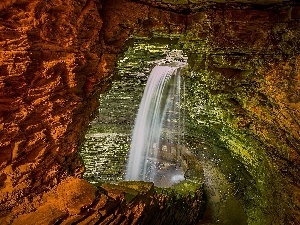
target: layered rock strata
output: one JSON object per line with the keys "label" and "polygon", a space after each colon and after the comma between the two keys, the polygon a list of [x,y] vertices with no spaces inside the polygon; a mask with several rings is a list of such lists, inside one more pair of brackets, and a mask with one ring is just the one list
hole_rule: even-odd
{"label": "layered rock strata", "polygon": [[[93,186],[80,179],[84,170],[78,155],[78,149],[86,129],[98,105],[98,94],[107,90],[117,57],[122,53],[124,44],[130,35],[145,37],[161,36],[173,38],[181,38],[183,48],[188,51],[192,70],[202,73],[197,79],[205,88],[209,97],[219,109],[213,118],[217,123],[209,128],[235,157],[249,170],[260,190],[264,191],[264,184],[272,175],[263,180],[255,169],[257,165],[263,165],[259,170],[272,169],[272,174],[279,175],[280,181],[284,181],[288,196],[283,197],[283,203],[287,205],[285,216],[287,223],[296,224],[300,220],[299,209],[299,166],[300,162],[299,151],[300,142],[299,125],[299,34],[300,7],[294,4],[270,10],[230,8],[226,5],[205,9],[200,12],[189,15],[172,12],[125,0],[107,1],[94,0],[66,1],[29,1],[7,0],[0,3],[0,60],[0,148],[0,224],[18,223],[31,220],[33,214],[41,216],[53,213],[55,220],[41,219],[45,224],[57,224],[73,220],[88,224],[84,219],[89,210],[96,209],[94,203],[101,204],[100,198],[107,198],[107,195],[99,195]],[[201,113],[201,94],[196,93],[190,113],[194,119],[197,132],[201,132],[201,126],[205,112]],[[244,132],[264,144],[266,148],[256,148],[252,143],[247,147],[242,140],[247,138]],[[263,151],[265,162],[261,164],[256,155]],[[72,188],[71,193],[59,194],[64,188]],[[104,209],[108,216],[114,217],[108,206]],[[66,194],[70,203],[60,203]],[[81,196],[83,188],[87,196]],[[192,90],[201,90],[201,85]],[[73,201],[79,204],[71,206]]]}
{"label": "layered rock strata", "polygon": [[[103,184],[98,188],[94,187],[84,180],[70,177],[64,180],[49,192],[45,193],[42,197],[31,202],[30,207],[34,203],[35,211],[18,216],[13,222],[14,225],[23,224],[30,225],[61,224],[65,225],[74,224],[129,224],[165,224],[169,223],[178,224],[194,224],[197,220],[203,208],[202,191],[198,189],[193,195],[179,196],[173,193],[165,194],[157,194],[152,183],[138,182],[124,182],[117,184]],[[180,208],[183,210],[176,210]]]}

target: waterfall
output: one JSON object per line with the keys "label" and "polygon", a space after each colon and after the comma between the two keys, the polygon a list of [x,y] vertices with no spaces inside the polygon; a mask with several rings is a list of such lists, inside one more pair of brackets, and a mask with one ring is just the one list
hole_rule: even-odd
{"label": "waterfall", "polygon": [[[133,132],[131,145],[125,178],[127,180],[140,180],[154,182],[155,184],[156,175],[159,170],[159,155],[162,150],[162,142],[165,141],[165,142],[180,145],[181,132],[180,103],[180,92],[181,86],[180,67],[168,66],[156,66],[153,69],[148,79],[136,118]],[[178,154],[178,149],[176,149],[176,154]]]}

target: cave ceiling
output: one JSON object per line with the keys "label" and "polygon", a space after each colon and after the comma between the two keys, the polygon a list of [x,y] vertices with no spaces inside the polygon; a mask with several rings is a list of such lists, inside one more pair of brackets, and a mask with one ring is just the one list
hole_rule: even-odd
{"label": "cave ceiling", "polygon": [[228,3],[229,4],[233,7],[237,7],[246,8],[250,5],[264,6],[268,6],[278,4],[276,5],[281,4],[285,5],[286,4],[296,2],[292,0],[131,0],[134,2],[138,2],[147,4],[155,7],[166,8],[166,9],[188,13],[203,9],[207,7],[214,7],[214,6],[218,7],[219,4],[224,4]]}

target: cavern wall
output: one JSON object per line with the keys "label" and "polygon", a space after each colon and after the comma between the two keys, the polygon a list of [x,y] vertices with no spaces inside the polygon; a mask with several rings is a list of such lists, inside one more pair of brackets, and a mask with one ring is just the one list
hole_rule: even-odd
{"label": "cavern wall", "polygon": [[[291,224],[299,221],[299,145],[299,90],[300,74],[299,69],[300,7],[294,4],[288,4],[265,6],[215,4],[188,15],[176,11],[176,5],[172,5],[172,11],[168,11],[168,4],[160,9],[147,4],[123,0],[107,1],[82,0],[78,1],[44,1],[40,0],[30,1],[6,0],[0,3],[0,40],[1,46],[0,77],[0,132],[0,222],[10,224],[19,214],[34,213],[38,208],[44,213],[48,210],[45,204],[58,196],[51,193],[64,192],[57,185],[69,187],[74,191],[69,197],[71,203],[75,198],[84,203],[74,210],[70,205],[59,205],[60,212],[50,217],[62,221],[72,214],[74,220],[82,213],[81,208],[96,202],[92,210],[99,212],[101,202],[99,193],[90,185],[79,179],[84,171],[78,155],[79,145],[98,105],[98,94],[106,90],[118,56],[122,53],[125,42],[129,36],[142,37],[162,36],[179,39],[189,56],[191,70],[198,74],[195,78],[189,112],[195,123],[191,125],[193,132],[208,131],[217,137],[234,156],[248,168],[255,181],[259,183],[261,177],[254,173],[261,151],[265,160],[259,170],[272,168],[272,174],[278,175],[280,181],[284,181],[288,195],[285,217]],[[264,148],[258,148],[245,144],[244,140],[254,139],[263,144]],[[200,110],[203,99],[210,101],[208,111]],[[89,199],[83,200],[81,193],[84,188]],[[199,90],[207,95],[203,97]],[[203,122],[207,122],[208,126],[203,126]]]}
{"label": "cavern wall", "polygon": [[[278,211],[260,224],[280,224],[279,220],[297,223],[299,215],[295,206],[299,197],[299,73],[299,49],[298,32],[299,18],[298,13],[299,7],[285,7],[271,10],[244,9],[240,10],[229,8],[222,10],[213,10],[188,16],[188,29],[185,41],[186,48],[192,48],[190,59],[190,65],[196,73],[190,82],[189,100],[190,132],[191,136],[201,136],[208,144],[204,147],[212,149],[211,143],[218,148],[213,155],[223,154],[222,148],[230,151],[226,152],[242,163],[250,175],[248,182],[243,192],[247,193],[250,183],[254,182],[260,197],[265,199],[264,206],[258,204],[256,208],[264,207],[252,214],[259,218],[265,211]],[[240,173],[231,169],[230,176],[238,176],[237,180],[241,179]],[[231,164],[221,166],[227,171]],[[221,164],[227,162],[221,160]],[[284,211],[290,211],[285,215]]]}
{"label": "cavern wall", "polygon": [[77,150],[84,128],[97,104],[97,99],[92,97],[95,91],[94,84],[104,77],[106,73],[99,73],[102,69],[99,48],[100,44],[98,33],[102,25],[102,20],[99,13],[95,1],[67,1],[63,3],[59,1],[5,1],[0,3],[1,13],[1,106],[0,110],[1,120],[1,156],[0,160],[1,168],[0,182],[1,190],[0,210],[3,215],[21,201],[28,200],[42,192],[48,190],[68,176],[80,176],[83,170],[77,154]]}

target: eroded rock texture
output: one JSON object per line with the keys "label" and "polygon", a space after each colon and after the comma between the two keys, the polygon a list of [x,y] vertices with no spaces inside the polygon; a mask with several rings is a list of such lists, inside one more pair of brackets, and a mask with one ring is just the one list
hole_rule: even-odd
{"label": "eroded rock texture", "polygon": [[[84,169],[78,157],[78,148],[93,113],[98,105],[98,94],[107,89],[116,58],[122,51],[125,41],[131,34],[142,37],[163,36],[180,38],[184,50],[188,51],[191,69],[201,74],[195,80],[193,105],[190,109],[190,114],[195,123],[195,132],[205,131],[218,137],[218,144],[223,143],[232,155],[245,165],[265,199],[273,197],[269,194],[265,194],[264,184],[276,173],[286,186],[287,195],[281,193],[279,199],[287,206],[282,221],[274,219],[279,225],[284,220],[291,224],[296,224],[300,221],[299,208],[299,109],[299,30],[300,8],[295,5],[289,5],[261,10],[247,6],[247,10],[222,5],[215,8],[205,8],[200,12],[189,15],[166,11],[144,4],[122,0],[108,1],[74,0],[60,1],[35,1],[5,0],[0,3],[0,60],[0,170],[0,224],[32,222],[32,218],[40,217],[41,224],[71,224],[75,221],[79,224],[110,223],[115,219],[119,222],[111,208],[123,201],[115,200],[103,207],[101,198],[108,198],[106,194],[102,194],[89,184],[80,179]],[[201,89],[213,107],[207,111],[201,110]],[[259,140],[266,148],[259,148],[250,139]],[[268,176],[261,177],[260,172],[272,168]],[[93,222],[87,220],[90,210],[99,216],[89,217]],[[216,122],[203,127],[204,120]],[[66,194],[62,189],[71,189]],[[131,222],[128,217],[124,224]],[[271,181],[266,187],[274,185]],[[101,216],[107,217],[107,223]]]}
{"label": "eroded rock texture", "polygon": [[[229,150],[229,154],[243,164],[255,183],[261,197],[266,199],[264,206],[258,206],[270,211],[270,207],[278,213],[265,221],[261,221],[262,224],[280,224],[279,220],[296,225],[299,220],[298,202],[299,196],[299,115],[299,59],[299,41],[295,38],[299,33],[298,27],[299,21],[298,13],[300,8],[296,6],[274,10],[260,10],[254,9],[240,10],[225,8],[221,10],[213,10],[188,16],[188,32],[186,45],[193,48],[190,63],[194,71],[198,71],[199,77],[193,80],[191,95],[197,93],[189,101],[191,105],[189,114],[196,133],[208,134],[202,137],[215,146],[221,146]],[[285,210],[290,212],[284,216]],[[195,119],[198,124],[195,129]],[[254,212],[258,214],[264,214],[261,212]],[[281,218],[275,219],[279,214]],[[279,199],[275,197],[281,195]]]}
{"label": "eroded rock texture", "polygon": [[[70,224],[74,222],[85,224],[91,224],[96,223],[109,224],[113,221],[119,222],[124,220],[114,215],[126,208],[119,197],[113,200],[105,194],[99,194],[94,187],[86,182],[74,177],[82,177],[83,167],[78,156],[78,147],[81,142],[84,132],[98,103],[98,94],[107,89],[109,76],[113,68],[117,54],[132,31],[139,18],[145,18],[149,11],[149,7],[121,1],[114,4],[107,2],[101,16],[102,4],[98,1],[6,1],[1,3],[1,70],[1,104],[0,108],[1,118],[1,149],[0,200],[1,224],[52,224],[57,223]],[[125,219],[129,225],[134,217],[137,221],[144,208],[137,205],[137,210],[130,210],[136,213]],[[119,25],[119,18],[126,21]],[[192,221],[199,216],[194,214]],[[138,199],[135,204],[141,204]],[[105,198],[104,204],[101,198]]]}
{"label": "eroded rock texture", "polygon": [[[178,200],[177,196],[171,194],[167,197],[166,195],[158,195],[155,193],[153,183],[136,182],[132,183],[123,182],[118,185],[108,184],[104,184],[98,189],[86,181],[78,178],[68,178],[63,180],[60,184],[34,202],[34,211],[21,215],[12,222],[16,225],[28,224],[26,225],[65,224],[142,224],[165,224],[169,223],[180,224],[191,224],[196,222],[203,207],[202,194],[201,189],[193,196],[187,196]],[[32,203],[25,206],[32,206]],[[183,210],[176,210],[177,207]]]}
{"label": "eroded rock texture", "polygon": [[[91,98],[95,92],[94,84],[104,77],[105,73],[100,74],[97,70],[102,70],[99,49],[99,37],[98,33],[103,23],[95,1],[5,1],[1,6],[1,34],[1,82],[1,104],[0,108],[1,128],[1,156],[0,160],[1,172],[0,209],[2,216],[14,212],[13,208],[21,202],[30,200],[38,194],[50,189],[68,176],[81,176],[82,166],[77,155],[77,150],[83,128],[87,124],[93,110],[97,104],[96,98]],[[99,1],[97,6],[101,7]]]}

